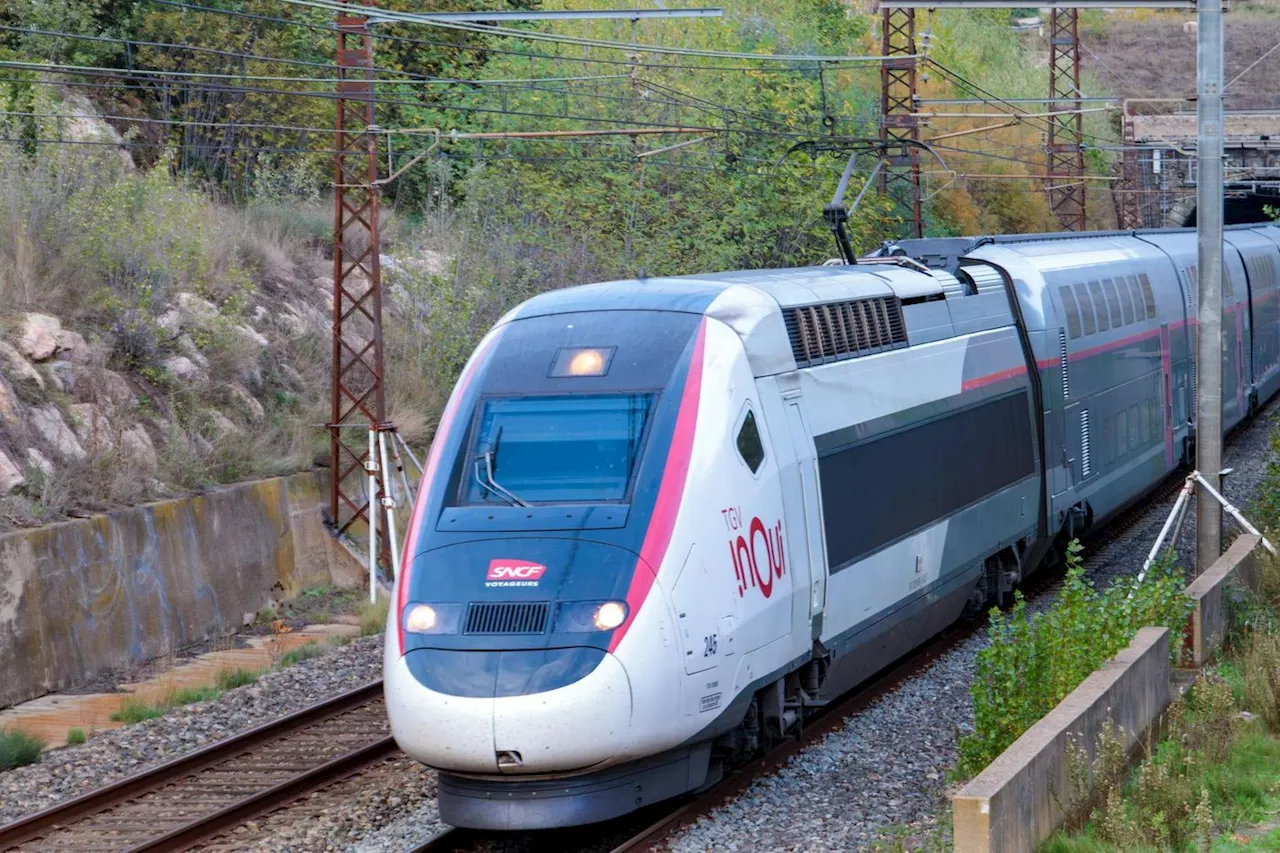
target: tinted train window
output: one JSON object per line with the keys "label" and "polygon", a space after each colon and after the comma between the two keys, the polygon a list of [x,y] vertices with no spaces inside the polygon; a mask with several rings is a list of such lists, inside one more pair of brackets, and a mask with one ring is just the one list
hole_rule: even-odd
{"label": "tinted train window", "polygon": [[1127,325],[1133,323],[1135,319],[1132,300],[1124,277],[1118,277],[1114,284],[1117,294],[1118,301],[1121,309],[1122,319],[1123,324]]}
{"label": "tinted train window", "polygon": [[1078,338],[1081,333],[1081,326],[1080,313],[1070,287],[1064,285],[1059,287],[1059,293],[1064,309],[1069,336],[1073,339]]}
{"label": "tinted train window", "polygon": [[832,446],[839,433],[816,436],[828,560],[831,570],[840,570],[861,557],[962,509],[991,494],[1036,474],[1034,447],[1035,434],[1026,392],[1019,392],[851,445]]}
{"label": "tinted train window", "polygon": [[1137,276],[1129,275],[1116,283],[1121,285],[1122,295],[1127,292],[1128,298],[1132,305],[1134,321],[1140,322],[1146,319],[1145,304],[1138,282]]}
{"label": "tinted train window", "polygon": [[1085,285],[1077,283],[1072,286],[1079,306],[1084,336],[1094,334],[1096,330],[1093,305]]}
{"label": "tinted train window", "polygon": [[1233,284],[1230,270],[1224,262],[1223,267],[1223,276],[1222,280],[1223,294],[1223,298],[1230,300],[1233,296]]}
{"label": "tinted train window", "polygon": [[1098,331],[1106,331],[1110,328],[1109,315],[1107,307],[1099,281],[1089,281],[1088,286],[1095,309],[1097,326]]}
{"label": "tinted train window", "polygon": [[1120,300],[1113,280],[1109,278],[1103,280],[1102,284],[1106,297],[1111,316],[1111,323],[1112,327],[1118,327],[1126,324],[1128,321],[1124,319],[1121,308]]}
{"label": "tinted train window", "polygon": [[473,446],[469,449],[462,486],[464,504],[513,505],[519,503],[611,502],[625,500],[637,467],[646,421],[654,399],[652,394],[608,394],[490,398],[483,401]]}
{"label": "tinted train window", "polygon": [[738,432],[736,440],[737,448],[743,460],[753,473],[757,472],[764,459],[765,453],[753,411],[748,410],[746,417]]}
{"label": "tinted train window", "polygon": [[1146,273],[1139,274],[1139,281],[1144,298],[1147,316],[1150,319],[1156,317],[1156,304],[1154,295],[1150,281]]}

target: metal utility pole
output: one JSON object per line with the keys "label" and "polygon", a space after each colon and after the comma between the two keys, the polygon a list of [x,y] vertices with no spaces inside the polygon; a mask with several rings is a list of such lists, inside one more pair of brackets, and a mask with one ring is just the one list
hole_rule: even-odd
{"label": "metal utility pole", "polygon": [[1143,228],[1144,219],[1140,194],[1142,188],[1141,177],[1141,165],[1135,143],[1135,137],[1132,116],[1126,111],[1122,118],[1122,137],[1124,149],[1122,153],[1120,168],[1120,185],[1115,191],[1115,204],[1118,227],[1123,230]]}
{"label": "metal utility pole", "polygon": [[[366,17],[340,13],[337,22],[337,73],[333,269],[333,340],[330,439],[330,520],[338,532],[344,532],[361,519],[374,531],[381,527],[378,552],[386,562],[390,549],[386,525],[375,525],[374,510],[387,484],[367,443],[368,431],[388,429],[384,391],[380,251],[378,226],[377,159],[377,135],[374,125],[374,98],[372,46]],[[363,485],[366,475],[374,485],[372,492]]]}
{"label": "metal utility pole", "polygon": [[[903,140],[920,143],[920,125],[916,107],[918,79],[916,53],[915,9],[884,6],[882,10],[882,56],[887,57],[881,64],[881,105],[880,138],[885,146]],[[901,187],[909,212],[907,237],[923,237],[921,174],[918,145],[903,145],[898,152],[888,154],[889,164],[894,168],[881,171],[879,188],[883,195]]]}
{"label": "metal utility pole", "polygon": [[[630,10],[459,12],[418,15],[394,15],[369,7],[368,15],[339,11],[337,21],[337,71],[333,267],[333,330],[330,438],[330,521],[340,534],[362,519],[370,531],[371,591],[376,573],[374,554],[385,564],[393,565],[396,530],[387,463],[387,433],[395,430],[387,419],[384,379],[378,188],[425,155],[421,155],[384,180],[378,180],[378,130],[375,124],[375,90],[371,22],[402,19],[420,23],[447,21],[501,21],[721,17],[721,8]],[[636,129],[634,134],[653,134],[667,129]],[[705,132],[706,128],[678,128],[679,133]],[[565,132],[558,135],[588,135],[581,132]],[[385,509],[386,515],[380,524],[377,515]],[[614,131],[589,131],[600,136]],[[525,136],[557,135],[532,132]],[[488,134],[468,134],[478,139]]]}
{"label": "metal utility pole", "polygon": [[[1222,109],[1224,76],[1222,0],[1199,0],[1197,11],[1198,68],[1197,99],[1198,138],[1197,143],[1198,328],[1196,418],[1196,468],[1215,489],[1221,490],[1222,404],[1222,328],[1223,166]],[[1197,574],[1205,572],[1221,554],[1222,512],[1219,504],[1202,484],[1197,487]]]}
{"label": "metal utility pole", "polygon": [[1086,191],[1084,183],[1083,122],[1080,83],[1080,47],[1077,9],[1054,8],[1051,12],[1048,109],[1050,113],[1047,146],[1047,177],[1050,208],[1064,228],[1070,231],[1086,230]]}

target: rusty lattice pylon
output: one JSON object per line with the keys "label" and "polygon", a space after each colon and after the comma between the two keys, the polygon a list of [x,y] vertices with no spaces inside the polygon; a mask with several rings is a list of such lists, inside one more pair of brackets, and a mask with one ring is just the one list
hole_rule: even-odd
{"label": "rusty lattice pylon", "polygon": [[[368,429],[388,429],[384,389],[380,253],[377,188],[377,135],[374,128],[374,95],[372,46],[365,17],[338,15],[337,48],[338,95],[336,109],[333,274],[333,327],[330,512],[332,524],[343,533],[360,519],[368,524],[370,507],[379,506],[378,495],[367,494]],[[383,558],[387,560],[386,524],[379,524]],[[383,483],[379,473],[379,495]]]}
{"label": "rusty lattice pylon", "polygon": [[1078,9],[1054,8],[1051,13],[1050,54],[1050,77],[1047,179],[1050,208],[1064,228],[1071,231],[1086,230],[1086,194],[1084,182],[1083,118],[1081,110]]}
{"label": "rusty lattice pylon", "polygon": [[1118,190],[1114,193],[1118,228],[1125,230],[1144,228],[1144,222],[1141,193],[1141,165],[1135,139],[1132,117],[1126,113],[1122,118],[1122,130],[1123,148],[1120,165],[1120,179]]}
{"label": "rusty lattice pylon", "polygon": [[906,144],[894,149],[893,142],[902,141],[920,142],[920,126],[916,111],[918,76],[915,9],[911,8],[882,8],[882,55],[887,58],[881,63],[881,104],[880,135],[888,161],[880,173],[879,186],[881,193],[902,197],[908,209],[908,237],[923,237],[923,218],[919,146]]}

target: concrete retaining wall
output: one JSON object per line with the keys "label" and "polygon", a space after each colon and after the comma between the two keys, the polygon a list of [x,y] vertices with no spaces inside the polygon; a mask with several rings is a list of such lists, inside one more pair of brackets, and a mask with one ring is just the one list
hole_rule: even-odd
{"label": "concrete retaining wall", "polygon": [[1205,572],[1194,580],[1186,589],[1186,593],[1195,603],[1190,622],[1188,643],[1193,653],[1194,665],[1198,668],[1204,666],[1220,649],[1227,625],[1227,612],[1224,598],[1231,585],[1238,582],[1252,587],[1255,582],[1253,576],[1253,553],[1262,540],[1258,536],[1240,535],[1228,550]]}
{"label": "concrete retaining wall", "polygon": [[1105,722],[1110,718],[1122,732],[1130,749],[1169,703],[1168,631],[1164,628],[1143,628],[1128,647],[1094,673],[1035,726],[1031,728],[953,798],[954,849],[960,853],[1030,853],[1062,824],[1069,801],[1067,748],[1072,735],[1092,753]]}
{"label": "concrete retaining wall", "polygon": [[76,684],[106,669],[129,666],[239,628],[257,610],[310,586],[359,584],[363,572],[323,529],[321,511],[326,497],[324,476],[310,473],[229,486],[194,497],[167,501],[0,536],[0,708]]}

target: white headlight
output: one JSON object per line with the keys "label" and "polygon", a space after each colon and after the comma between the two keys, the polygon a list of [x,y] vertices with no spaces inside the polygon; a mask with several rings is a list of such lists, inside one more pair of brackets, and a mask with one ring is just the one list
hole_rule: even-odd
{"label": "white headlight", "polygon": [[625,606],[618,602],[604,602],[596,611],[593,618],[594,626],[600,630],[611,630],[622,624],[626,616]]}
{"label": "white headlight", "polygon": [[410,632],[419,633],[425,633],[432,630],[437,625],[437,613],[431,606],[424,604],[417,604],[411,608],[405,620],[405,629]]}

